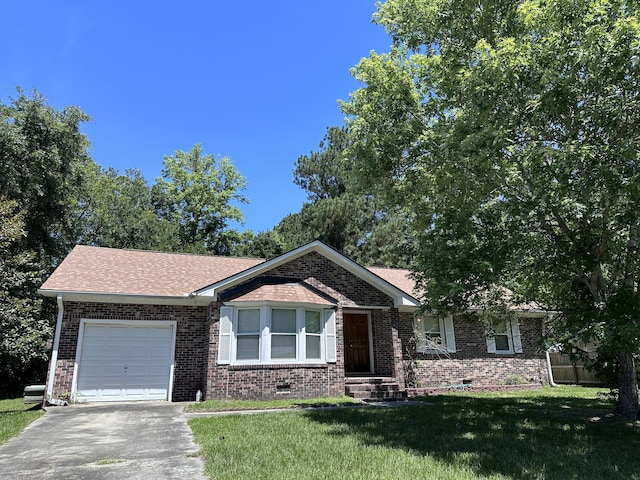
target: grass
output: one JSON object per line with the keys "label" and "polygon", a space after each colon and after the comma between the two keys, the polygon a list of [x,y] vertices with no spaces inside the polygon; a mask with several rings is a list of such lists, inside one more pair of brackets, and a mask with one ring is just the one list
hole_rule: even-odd
{"label": "grass", "polygon": [[100,465],[100,466],[104,465],[108,465],[127,462],[125,461],[127,460],[119,459],[112,459],[108,458],[110,459],[101,459],[95,462],[96,465]]}
{"label": "grass", "polygon": [[352,404],[360,404],[360,401],[348,396],[334,397],[308,399],[293,399],[257,400],[208,400],[203,402],[187,404],[186,411],[191,412],[210,412],[229,411],[252,410],[281,409],[291,409],[307,407],[325,407]]}
{"label": "grass", "polygon": [[17,435],[29,424],[44,414],[44,411],[39,408],[39,405],[34,406],[24,404],[23,398],[16,399],[0,400],[0,445],[5,443],[11,438]]}
{"label": "grass", "polygon": [[420,478],[453,479],[640,479],[640,422],[630,423],[613,414],[611,404],[596,397],[597,390],[577,387],[563,387],[556,389],[546,388],[534,391],[481,394],[451,394],[428,397],[429,404],[394,408],[362,408],[295,411],[272,415],[238,415],[191,419],[190,425],[201,448],[208,476],[213,479],[251,478],[256,479],[399,479]]}

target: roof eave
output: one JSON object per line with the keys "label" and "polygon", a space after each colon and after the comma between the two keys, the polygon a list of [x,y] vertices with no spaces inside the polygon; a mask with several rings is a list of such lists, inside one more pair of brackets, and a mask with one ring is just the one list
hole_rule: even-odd
{"label": "roof eave", "polygon": [[100,292],[95,292],[64,290],[40,289],[36,292],[46,297],[55,297],[62,296],[64,301],[92,302],[111,303],[155,304],[160,305],[179,305],[202,306],[207,305],[211,302],[211,298],[201,297],[189,294],[185,294],[181,296],[168,295],[139,294]]}

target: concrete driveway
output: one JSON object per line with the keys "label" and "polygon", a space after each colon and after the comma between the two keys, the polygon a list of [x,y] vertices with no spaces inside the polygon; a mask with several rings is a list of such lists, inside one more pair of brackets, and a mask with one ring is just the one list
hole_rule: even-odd
{"label": "concrete driveway", "polygon": [[145,402],[132,404],[77,405],[64,407],[50,407],[45,415],[31,424],[19,435],[0,447],[0,479],[95,479],[100,480],[123,479],[177,479],[204,480],[203,462],[193,455],[199,450],[194,442],[183,411],[183,405],[164,402]]}

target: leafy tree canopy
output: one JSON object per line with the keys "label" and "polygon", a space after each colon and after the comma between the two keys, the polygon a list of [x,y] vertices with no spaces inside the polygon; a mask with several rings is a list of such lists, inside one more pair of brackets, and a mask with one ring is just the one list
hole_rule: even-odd
{"label": "leafy tree canopy", "polygon": [[66,253],[72,238],[74,215],[73,205],[77,198],[78,189],[83,182],[84,167],[91,162],[87,152],[89,143],[85,135],[80,132],[80,125],[90,119],[78,107],[67,107],[59,111],[47,104],[45,98],[36,91],[30,97],[18,88],[18,96],[8,104],[0,104],[0,170],[4,178],[0,185],[0,196],[17,202],[24,213],[23,221],[26,235],[19,240],[25,250],[32,250],[43,264],[51,264],[60,260]]}
{"label": "leafy tree canopy", "polygon": [[18,89],[16,98],[5,104],[0,104],[0,170],[2,177],[0,184],[0,395],[16,395],[25,383],[44,380],[48,340],[52,332],[54,304],[37,295],[37,289],[56,263],[62,259],[75,239],[76,200],[84,178],[84,169],[91,161],[87,152],[88,140],[80,131],[80,126],[90,118],[75,106],[57,110],[47,104],[45,98],[37,92],[29,95]]}
{"label": "leafy tree canopy", "polygon": [[[45,368],[44,362],[47,353],[46,342],[52,332],[51,324],[46,316],[42,314],[42,300],[34,295],[42,277],[43,269],[37,262],[37,257],[34,252],[22,249],[19,245],[26,235],[24,228],[24,211],[19,211],[17,202],[0,198],[0,273],[0,339],[0,392],[0,396],[19,394],[25,380],[38,380],[38,371]],[[31,377],[35,370],[36,378]]]}
{"label": "leafy tree canopy", "polygon": [[228,227],[230,222],[242,222],[244,216],[236,203],[247,203],[247,199],[239,193],[246,188],[247,182],[229,158],[225,157],[218,159],[213,155],[203,155],[201,144],[197,144],[188,152],[177,150],[173,156],[165,156],[162,177],[157,179],[154,186],[163,202],[160,209],[160,217],[177,224],[180,249],[184,251],[205,252],[225,255],[231,252],[234,240],[239,237],[238,232]]}
{"label": "leafy tree canopy", "polygon": [[632,418],[638,415],[638,396],[633,361],[640,348],[640,320],[638,308],[638,243],[640,195],[640,91],[640,4],[626,0],[562,0],[550,2],[535,0],[485,0],[477,2],[426,0],[389,0],[379,7],[374,19],[393,37],[394,45],[388,54],[373,53],[354,69],[354,76],[365,84],[342,107],[351,117],[349,123],[358,178],[368,188],[378,188],[392,204],[408,208],[415,214],[421,243],[416,260],[418,279],[428,306],[439,309],[463,308],[495,299],[496,285],[508,286],[523,298],[535,300],[561,313],[554,321],[556,340],[593,342],[614,355],[620,392],[619,411]]}
{"label": "leafy tree canopy", "polygon": [[79,243],[115,248],[125,248],[166,251],[175,251],[179,248],[178,231],[178,223],[159,217],[158,207],[165,202],[160,198],[155,198],[162,192],[149,186],[139,170],[131,169],[120,175],[114,168],[104,169],[92,163],[86,170],[86,187],[79,205],[81,212],[77,226],[79,230],[78,237]]}
{"label": "leafy tree canopy", "polygon": [[361,264],[398,267],[406,267],[411,260],[414,245],[411,232],[408,227],[410,216],[398,209],[381,209],[380,204],[375,197],[358,188],[354,180],[353,162],[347,155],[350,139],[347,128],[330,127],[319,145],[320,150],[298,157],[294,171],[294,182],[307,192],[308,198],[299,212],[289,215],[282,220],[266,238],[272,240],[271,251],[287,251],[314,240],[320,240]]}

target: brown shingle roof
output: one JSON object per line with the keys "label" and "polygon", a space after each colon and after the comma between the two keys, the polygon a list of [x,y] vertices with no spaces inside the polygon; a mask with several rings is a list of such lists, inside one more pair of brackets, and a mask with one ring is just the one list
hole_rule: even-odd
{"label": "brown shingle roof", "polygon": [[367,267],[368,270],[403,291],[417,298],[417,294],[414,290],[416,285],[414,280],[410,279],[410,270],[374,267]]}
{"label": "brown shingle roof", "polygon": [[283,284],[263,285],[255,289],[241,295],[233,299],[233,301],[248,302],[261,302],[265,301],[288,302],[305,303],[321,305],[334,305],[330,301],[315,293],[303,285],[296,283],[294,284]]}
{"label": "brown shingle roof", "polygon": [[[119,294],[181,297],[227,278],[264,262],[262,259],[199,255],[133,250],[127,250],[77,245],[40,288],[42,293],[53,292],[73,292],[107,294]],[[370,271],[406,293],[413,294],[414,282],[410,279],[408,270],[371,267]],[[314,296],[312,303],[319,301],[313,293],[299,284],[295,293],[305,297]],[[284,298],[294,293],[292,289],[279,288],[269,293]],[[267,295],[267,289],[259,291],[253,295]],[[277,286],[264,286],[272,289]]]}
{"label": "brown shingle roof", "polygon": [[239,272],[262,263],[263,259],[181,254],[82,246],[75,247],[41,287],[42,291],[126,294],[163,296],[182,296],[203,287],[219,281]]}

